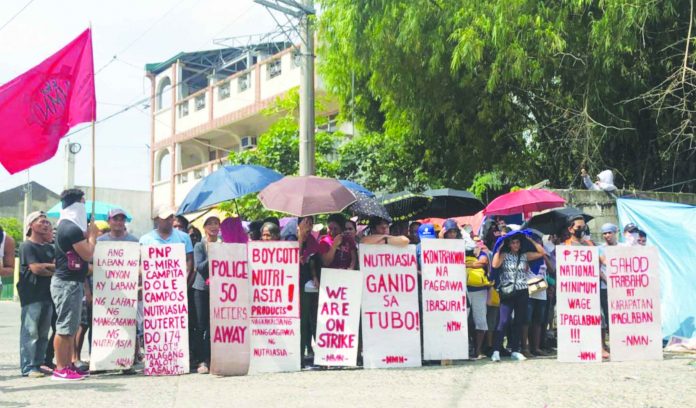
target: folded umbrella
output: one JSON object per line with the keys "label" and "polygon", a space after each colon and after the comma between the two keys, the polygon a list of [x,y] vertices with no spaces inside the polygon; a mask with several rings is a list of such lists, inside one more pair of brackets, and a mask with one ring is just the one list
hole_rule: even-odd
{"label": "folded umbrella", "polygon": [[385,208],[394,221],[401,221],[414,219],[416,215],[424,211],[430,204],[432,197],[421,194],[415,194],[408,191],[404,191],[396,193],[383,195],[379,201]]}
{"label": "folded umbrella", "polygon": [[468,191],[445,188],[444,189],[428,190],[422,193],[433,198],[428,208],[418,215],[419,218],[449,218],[472,215],[484,209],[484,205],[478,198]]}
{"label": "folded umbrella", "polygon": [[484,215],[495,215],[526,214],[563,206],[566,202],[562,197],[548,190],[538,189],[530,189],[528,190],[520,190],[502,195],[491,201],[484,210]]}
{"label": "folded umbrella", "polygon": [[533,228],[540,231],[545,234],[556,234],[568,226],[569,220],[580,215],[584,218],[585,222],[589,222],[594,217],[584,213],[578,209],[573,207],[566,207],[564,208],[550,210],[532,217],[523,226],[523,228]]}
{"label": "folded umbrella", "polygon": [[178,210],[178,214],[186,214],[208,208],[220,203],[238,198],[261,190],[268,185],[283,178],[280,173],[262,166],[252,165],[229,165],[222,167],[200,180],[185,197]]}
{"label": "folded umbrella", "polygon": [[259,198],[265,208],[297,216],[305,216],[340,212],[357,200],[354,193],[342,185],[339,181],[335,179],[312,176],[287,176],[282,179],[270,184],[259,193]]}
{"label": "folded umbrella", "polygon": [[357,199],[354,203],[349,206],[348,211],[350,211],[352,215],[358,216],[358,220],[359,222],[367,220],[372,217],[380,217],[392,223],[392,219],[386,209],[376,198],[368,196],[359,192],[354,192]]}

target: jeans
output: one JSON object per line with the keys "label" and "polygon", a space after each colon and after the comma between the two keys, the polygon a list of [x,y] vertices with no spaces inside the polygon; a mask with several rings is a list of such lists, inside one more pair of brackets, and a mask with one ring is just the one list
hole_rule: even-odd
{"label": "jeans", "polygon": [[209,363],[211,350],[210,341],[210,310],[209,303],[210,295],[208,291],[193,289],[193,299],[195,306],[195,311],[196,317],[195,322],[197,326],[194,333],[195,343],[194,347],[198,352],[198,363],[204,362]]}
{"label": "jeans", "polygon": [[51,320],[53,313],[53,305],[51,301],[41,301],[22,306],[21,311],[20,344],[20,362],[21,374],[25,376],[32,371],[39,371],[40,366],[44,363],[45,356],[48,343],[48,335],[51,324]]}
{"label": "jeans", "polygon": [[499,317],[499,321],[496,329],[494,345],[494,350],[499,351],[502,349],[503,339],[507,327],[512,321],[512,315],[514,311],[514,321],[508,343],[509,348],[514,352],[519,352],[521,349],[521,342],[522,326],[526,323],[528,300],[528,290],[519,290],[511,297],[504,300],[501,299]]}
{"label": "jeans", "polygon": [[527,319],[527,324],[534,324],[543,325],[546,321],[546,306],[547,300],[543,300],[531,298],[530,297],[528,302]]}

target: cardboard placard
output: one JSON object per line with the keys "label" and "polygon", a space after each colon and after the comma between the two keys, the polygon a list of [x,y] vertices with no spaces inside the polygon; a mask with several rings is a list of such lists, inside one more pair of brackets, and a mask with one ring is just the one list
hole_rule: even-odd
{"label": "cardboard placard", "polygon": [[188,308],[187,296],[186,257],[184,244],[141,246],[141,253],[143,284],[145,359],[144,375],[176,375],[189,374]]}
{"label": "cardboard placard", "polygon": [[290,241],[257,241],[248,243],[248,259],[250,275],[251,305],[250,309],[251,355],[249,373],[278,372],[299,371],[301,367],[300,345],[299,243]]}
{"label": "cardboard placard", "polygon": [[586,246],[556,246],[557,270],[557,289],[558,361],[567,362],[602,362],[601,333],[601,310],[599,288],[600,283],[598,251],[596,247]]}
{"label": "cardboard placard", "polygon": [[314,364],[325,366],[356,366],[357,357],[360,316],[360,305],[362,294],[362,273],[356,270],[332,269],[324,268],[321,273],[316,339],[316,344],[314,348]]}
{"label": "cardboard placard", "polygon": [[656,247],[633,246],[629,247],[610,246],[605,249],[609,308],[609,317],[611,361],[652,360],[659,360],[663,358],[662,347],[660,293],[659,268],[659,254]]}
{"label": "cardboard placard", "polygon": [[425,360],[462,359],[469,359],[468,335],[467,296],[466,282],[467,278],[465,260],[465,241],[458,239],[427,239],[421,241],[422,300],[423,322],[423,352]]}
{"label": "cardboard placard", "polygon": [[249,314],[250,305],[247,263],[247,245],[215,242],[208,245],[210,308],[211,373],[219,375],[246,375],[249,369],[250,349]]}
{"label": "cardboard placard", "polygon": [[362,317],[363,345],[363,359],[365,368],[390,368],[417,367],[421,366],[420,323],[418,300],[417,268],[415,246],[398,247],[387,245],[360,245],[360,267],[363,274]]}
{"label": "cardboard placard", "polygon": [[138,298],[138,279],[140,260],[140,245],[136,242],[123,242],[110,241],[106,242],[97,242],[93,259],[93,283],[92,346],[90,356],[90,370],[94,371],[124,369],[130,368],[133,364],[136,334],[136,313]]}

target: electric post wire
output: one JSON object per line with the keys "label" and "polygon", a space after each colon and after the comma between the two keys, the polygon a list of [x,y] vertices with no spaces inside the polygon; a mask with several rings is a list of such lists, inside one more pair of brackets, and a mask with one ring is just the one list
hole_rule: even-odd
{"label": "electric post wire", "polygon": [[0,31],[1,31],[8,25],[26,9],[35,0],[29,0],[24,6],[0,27]]}

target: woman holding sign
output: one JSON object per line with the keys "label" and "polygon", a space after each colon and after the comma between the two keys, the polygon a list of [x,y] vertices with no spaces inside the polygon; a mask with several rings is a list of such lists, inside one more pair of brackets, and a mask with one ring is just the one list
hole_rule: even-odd
{"label": "woman holding sign", "polygon": [[210,350],[210,326],[209,287],[208,283],[209,273],[209,267],[207,249],[208,243],[217,241],[220,230],[220,219],[216,216],[209,216],[204,223],[205,238],[200,242],[196,243],[194,250],[194,261],[196,273],[193,285],[193,293],[196,316],[197,328],[195,341],[198,343],[196,349],[200,351],[200,359],[197,370],[199,374],[209,374]]}
{"label": "woman holding sign", "polygon": [[[524,230],[506,234],[498,239],[494,248],[494,255],[491,263],[493,268],[497,269],[496,284],[501,299],[498,325],[496,329],[493,354],[490,359],[495,362],[500,361],[500,351],[502,347],[504,333],[510,323],[513,311],[515,316],[514,323],[508,343],[512,351],[512,360],[522,361],[527,359],[521,352],[521,342],[522,328],[526,321],[528,302],[529,298],[527,280],[528,262],[542,258],[545,252],[541,245],[533,241],[530,237],[531,232]],[[523,241],[527,247],[523,249]],[[531,246],[532,250],[526,251]]]}

